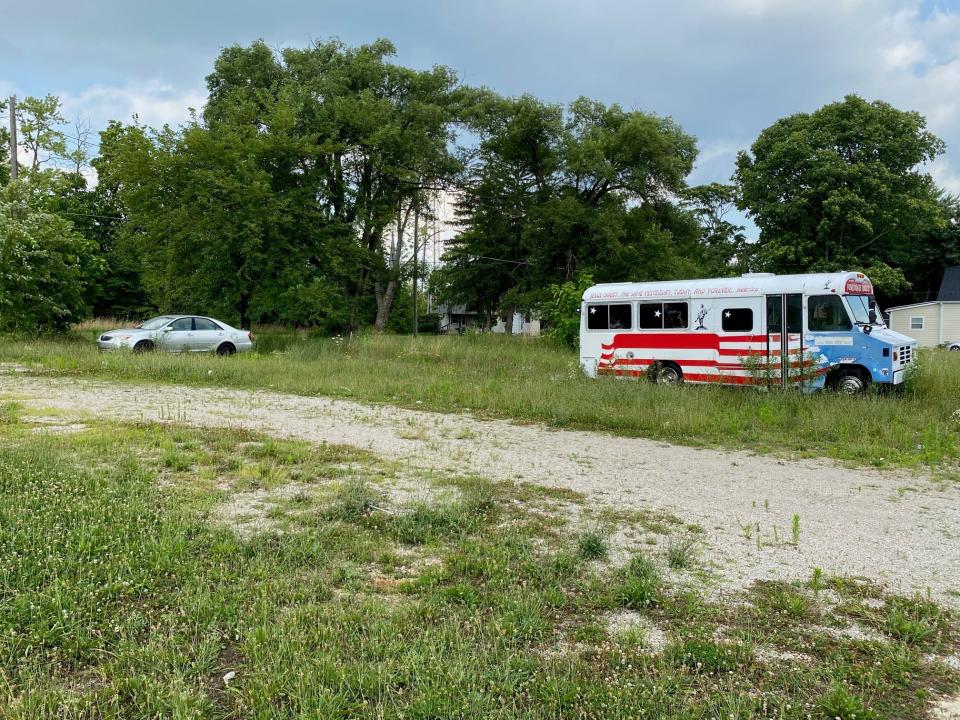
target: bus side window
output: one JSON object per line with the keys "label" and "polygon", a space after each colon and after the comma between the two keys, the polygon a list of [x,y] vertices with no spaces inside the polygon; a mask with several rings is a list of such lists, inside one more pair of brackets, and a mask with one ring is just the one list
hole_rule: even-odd
{"label": "bus side window", "polygon": [[632,313],[630,304],[593,304],[588,306],[587,315],[587,329],[592,330],[623,329],[630,329],[632,325]]}
{"label": "bus side window", "polygon": [[607,305],[603,304],[594,304],[588,306],[587,315],[587,327],[591,330],[604,330],[608,329],[608,314]]}
{"label": "bus side window", "polygon": [[753,328],[753,310],[749,308],[725,308],[721,314],[721,324],[723,332],[752,332]]}
{"label": "bus side window", "polygon": [[846,310],[839,296],[835,295],[819,295],[808,298],[808,324],[810,331],[816,332],[833,331],[847,331],[853,328]]}
{"label": "bus side window", "polygon": [[766,315],[767,325],[766,331],[769,333],[778,333],[782,331],[782,317],[781,298],[778,296],[768,296],[766,302]]}
{"label": "bus side window", "polygon": [[688,325],[688,302],[669,302],[667,303],[640,303],[638,307],[638,329],[686,329]]}
{"label": "bus side window", "polygon": [[632,308],[630,304],[611,304],[609,307],[609,329],[630,329],[632,326]]}
{"label": "bus side window", "polygon": [[684,302],[676,302],[674,303],[664,303],[664,323],[663,327],[666,329],[686,329],[688,326],[688,303]]}

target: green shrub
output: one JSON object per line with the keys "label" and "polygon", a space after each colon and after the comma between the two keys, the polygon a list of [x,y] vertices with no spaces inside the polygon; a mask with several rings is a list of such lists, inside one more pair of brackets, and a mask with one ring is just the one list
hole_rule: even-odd
{"label": "green shrub", "polygon": [[580,535],[578,542],[578,551],[581,557],[588,560],[603,558],[607,555],[607,548],[604,536],[597,530],[588,530]]}
{"label": "green shrub", "polygon": [[616,592],[616,600],[620,606],[631,609],[641,609],[658,604],[662,583],[660,575],[652,561],[642,556],[636,555],[622,572],[622,578]]}

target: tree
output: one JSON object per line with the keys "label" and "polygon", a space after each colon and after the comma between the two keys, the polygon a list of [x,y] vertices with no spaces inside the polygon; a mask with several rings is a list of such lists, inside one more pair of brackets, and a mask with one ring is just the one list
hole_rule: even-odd
{"label": "tree", "polygon": [[85,317],[87,310],[85,299],[86,284],[97,272],[96,246],[74,230],[70,222],[42,208],[46,190],[27,179],[10,183],[0,191],[0,330],[13,331],[61,330]]}
{"label": "tree", "polygon": [[143,258],[143,281],[153,301],[165,311],[198,308],[234,319],[247,328],[253,318],[277,317],[279,298],[303,280],[311,247],[310,234],[304,235],[303,216],[310,206],[298,203],[296,194],[275,192],[270,174],[262,165],[264,155],[271,155],[272,138],[261,136],[253,126],[230,125],[208,130],[195,121],[178,133],[168,128],[154,133],[139,127],[112,126],[102,137],[97,169],[108,184],[114,184],[136,230],[135,242]]}
{"label": "tree", "polygon": [[[602,279],[647,279],[679,271],[678,256],[685,251],[697,255],[698,226],[692,213],[676,210],[670,199],[682,191],[696,155],[695,141],[669,119],[580,98],[565,109],[527,96],[505,99],[486,93],[478,96],[470,118],[480,141],[457,211],[462,230],[446,254],[448,296],[475,304],[486,313],[494,309],[511,313],[543,302],[548,285],[564,283],[585,272]],[[697,270],[682,262],[685,272]]]}
{"label": "tree", "polygon": [[5,115],[8,105],[6,101],[0,101],[0,115],[4,121],[0,123],[0,187],[6,185],[10,179],[10,165],[9,148],[10,138]]}
{"label": "tree", "polygon": [[736,273],[744,263],[747,250],[746,239],[743,233],[745,227],[732,223],[725,218],[736,207],[737,193],[735,186],[716,183],[687,188],[681,195],[681,205],[696,218],[702,230],[700,245],[705,274],[712,276],[723,276]]}
{"label": "tree", "polygon": [[386,40],[354,49],[333,41],[275,54],[262,43],[223,50],[207,80],[211,98],[203,114],[179,129],[113,128],[103,138],[97,168],[106,181],[116,186],[144,257],[144,280],[152,297],[162,308],[200,307],[250,321],[321,322],[332,331],[368,323],[384,329],[403,276],[410,222],[429,189],[443,185],[460,167],[450,148],[456,77],[445,67],[419,72],[387,62],[395,50]]}
{"label": "tree", "polygon": [[66,122],[60,112],[61,102],[56,96],[48,95],[43,98],[27,97],[17,102],[18,141],[32,157],[31,170],[37,170],[42,165],[53,159],[63,159],[68,157],[68,147],[66,135],[58,128]]}
{"label": "tree", "polygon": [[810,113],[801,113],[779,120],[761,133],[749,152],[738,154],[736,176],[740,204],[762,231],[751,262],[760,270],[791,272],[863,268],[882,262],[894,269],[904,266],[903,252],[944,224],[938,191],[930,175],[922,171],[922,166],[943,152],[943,142],[927,130],[925,120],[919,113],[901,111],[882,101],[868,102],[854,95]]}

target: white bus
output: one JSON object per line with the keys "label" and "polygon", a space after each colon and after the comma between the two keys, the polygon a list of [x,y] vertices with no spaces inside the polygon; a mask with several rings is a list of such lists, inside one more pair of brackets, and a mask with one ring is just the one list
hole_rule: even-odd
{"label": "white bus", "polygon": [[581,307],[580,362],[586,375],[645,376],[663,385],[684,382],[730,384],[802,384],[809,389],[827,387],[849,394],[863,393],[870,383],[901,384],[905,367],[915,359],[917,341],[886,328],[877,309],[870,280],[861,273],[839,272],[800,275],[746,274],[741,277],[660,282],[599,284],[585,291]]}

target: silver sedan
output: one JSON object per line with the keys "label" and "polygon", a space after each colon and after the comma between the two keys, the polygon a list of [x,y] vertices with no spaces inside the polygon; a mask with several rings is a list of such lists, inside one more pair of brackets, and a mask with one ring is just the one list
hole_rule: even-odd
{"label": "silver sedan", "polygon": [[250,351],[253,347],[253,336],[250,331],[237,329],[215,319],[201,316],[163,315],[151,319],[133,328],[112,330],[102,334],[97,341],[101,350],[130,349],[137,353],[159,350],[170,352],[215,352],[219,355],[231,355],[237,352]]}

